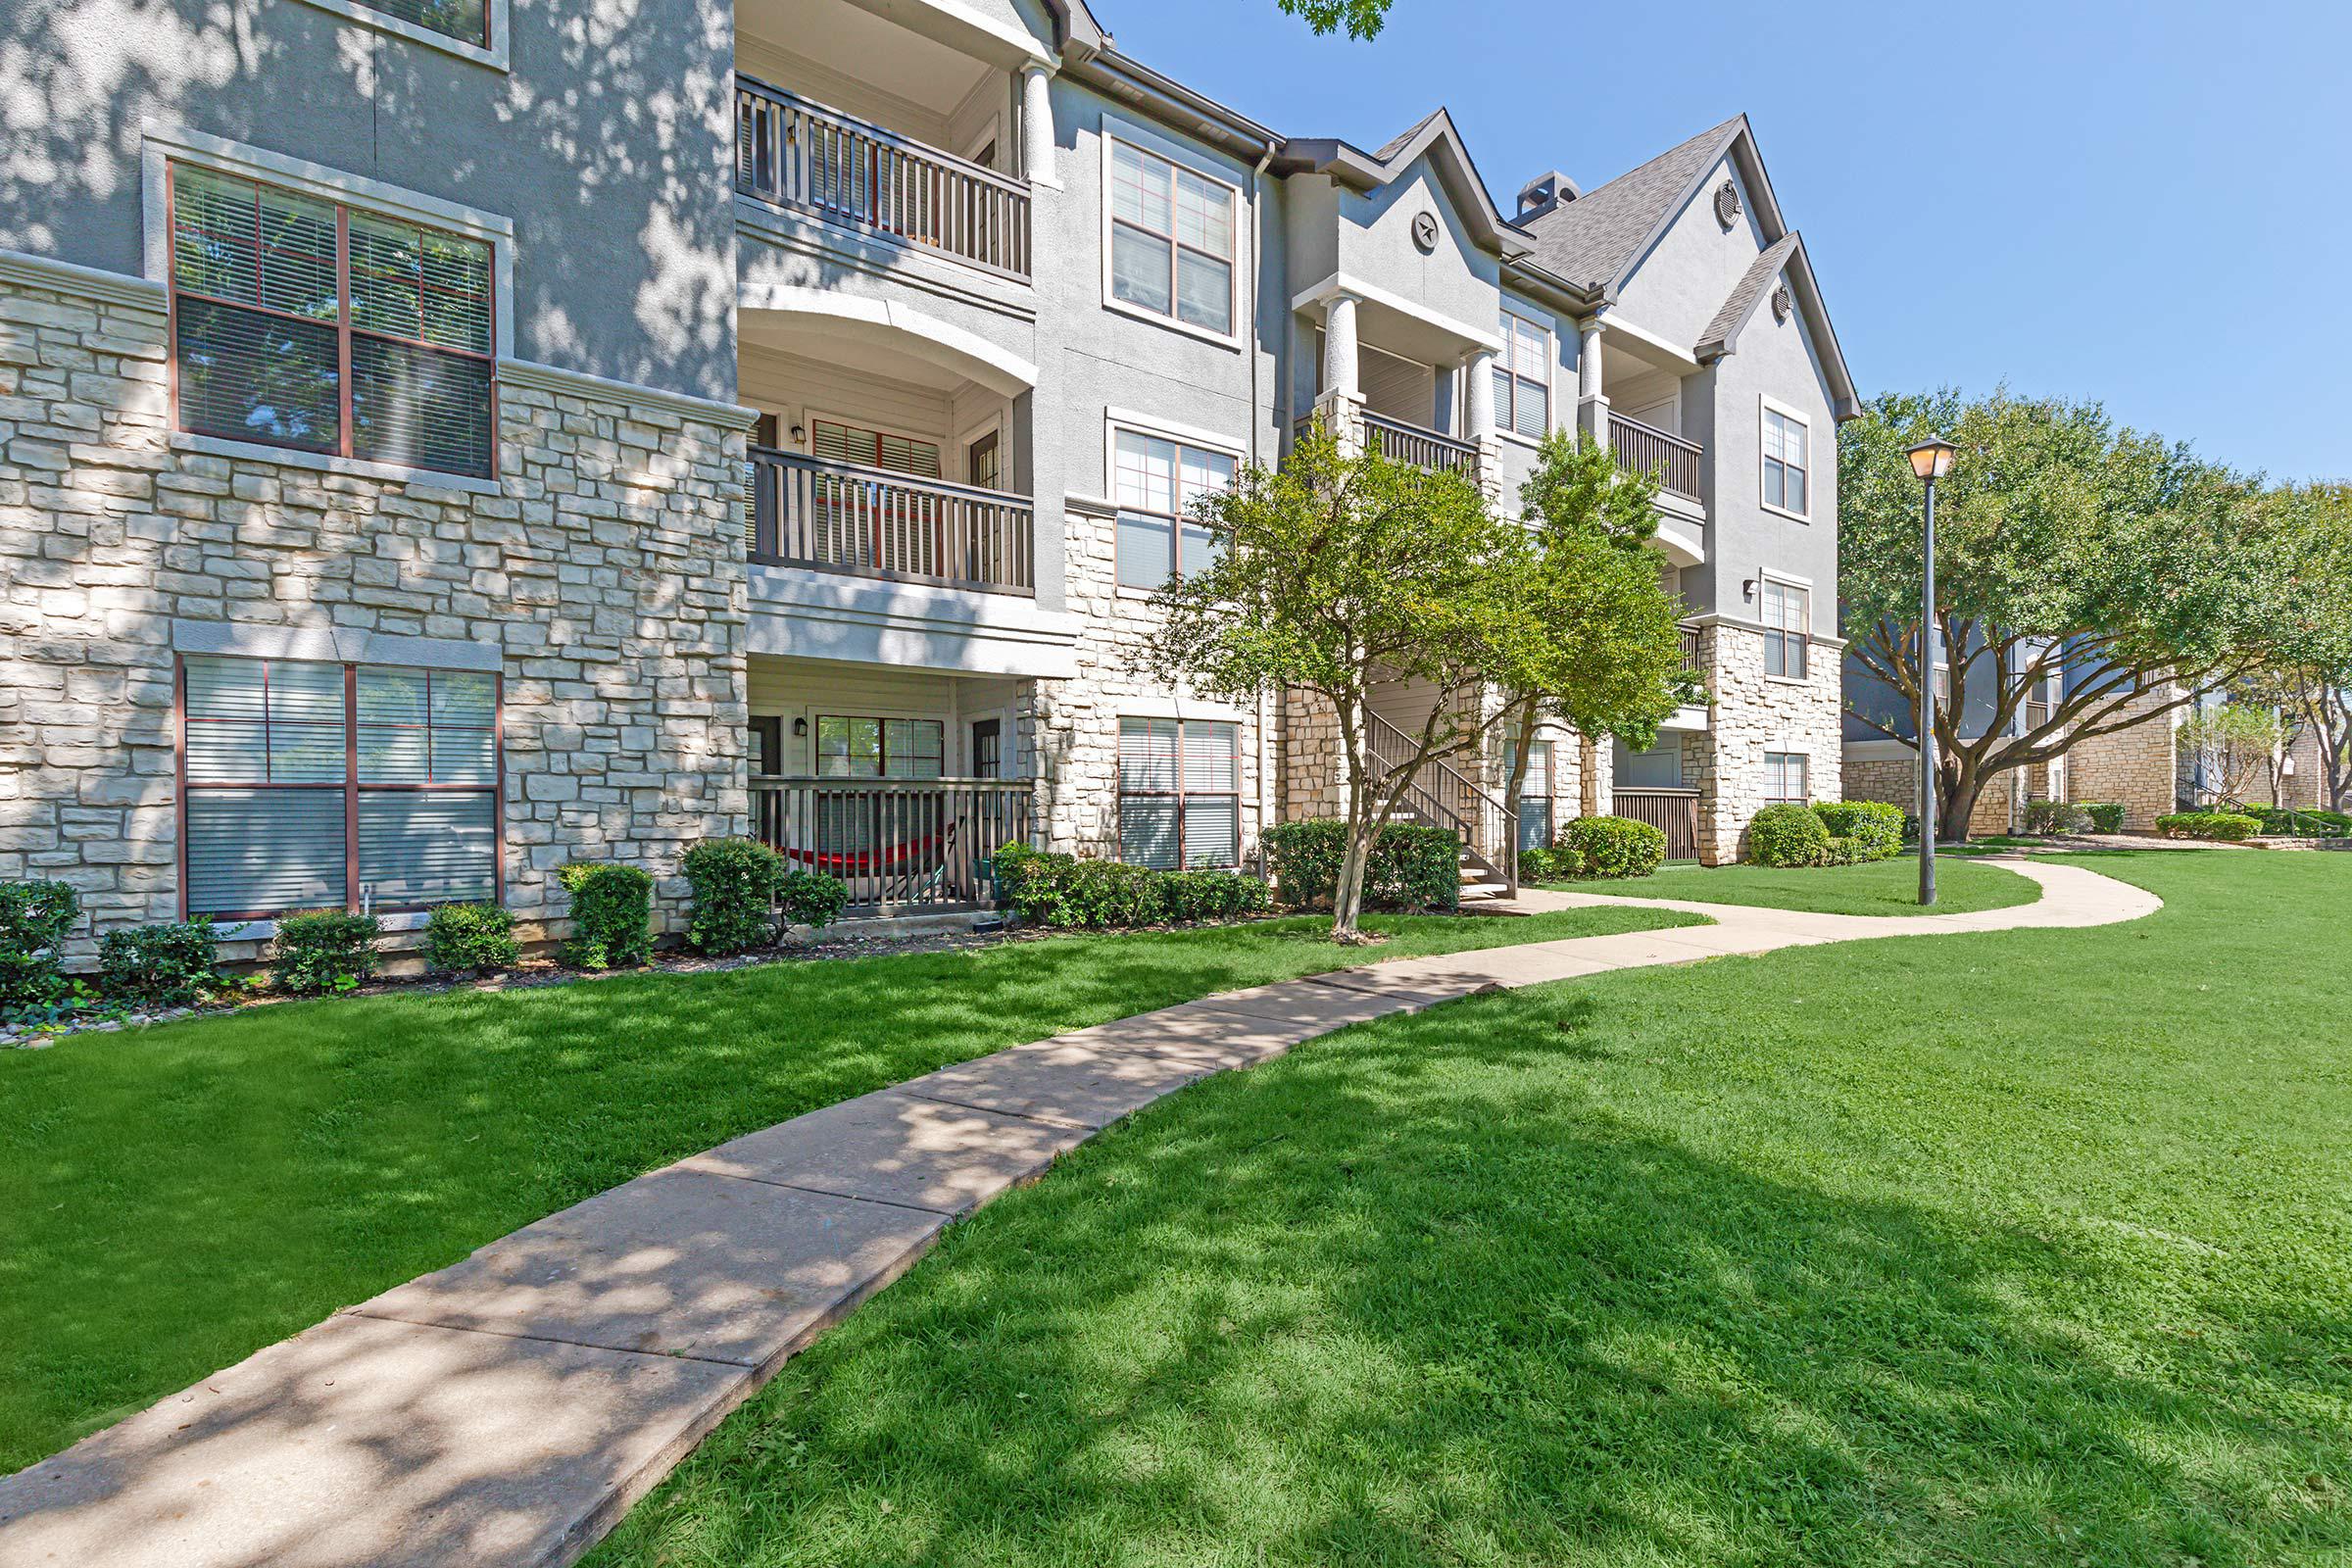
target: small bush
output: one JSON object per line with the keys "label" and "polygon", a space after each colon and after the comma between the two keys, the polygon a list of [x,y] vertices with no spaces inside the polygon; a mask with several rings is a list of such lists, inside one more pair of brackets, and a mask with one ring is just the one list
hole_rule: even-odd
{"label": "small bush", "polygon": [[428,969],[443,974],[476,973],[494,974],[514,966],[519,957],[519,948],[514,936],[514,917],[510,911],[493,903],[449,904],[433,908],[427,924],[425,949]]}
{"label": "small bush", "polygon": [[[1363,905],[1369,910],[1414,911],[1434,909],[1451,912],[1458,906],[1460,883],[1460,843],[1449,830],[1407,823],[1387,823],[1377,830],[1365,875]],[[1347,846],[1347,823],[1337,818],[1314,818],[1279,824],[1264,831],[1261,839],[1281,903],[1288,907],[1323,906],[1332,903]]]}
{"label": "small bush", "polygon": [[1752,818],[1749,829],[1749,857],[1757,864],[1780,867],[1815,866],[1827,862],[1832,849],[1832,836],[1822,817],[1805,805],[1781,804],[1765,807]]}
{"label": "small bush", "polygon": [[692,908],[686,937],[697,950],[710,956],[730,956],[773,944],[777,934],[776,896],[787,868],[781,857],[765,845],[750,839],[736,838],[702,841],[684,855],[681,867],[691,889]]}
{"label": "small bush", "polygon": [[2027,803],[2024,813],[2024,830],[2028,835],[2044,836],[2067,836],[2084,831],[2090,824],[2089,814],[2084,808],[2073,803],[2035,799]]}
{"label": "small bush", "polygon": [[374,976],[380,959],[373,944],[382,932],[376,916],[329,909],[280,915],[271,954],[271,979],[277,988],[292,995],[319,995],[352,991]]}
{"label": "small bush", "polygon": [[576,969],[593,970],[641,966],[650,959],[652,949],[651,924],[653,879],[643,868],[614,862],[573,861],[561,868],[558,879],[571,897],[571,917],[575,931],[561,951],[564,963]]}
{"label": "small bush", "polygon": [[2325,808],[2289,809],[2263,805],[2246,808],[2246,812],[2260,820],[2263,834],[2307,837],[2343,836],[2352,832],[2352,816]]}
{"label": "small bush", "polygon": [[59,970],[58,951],[79,917],[78,896],[69,884],[56,881],[0,882],[0,1007],[34,1005],[52,1001],[66,992],[66,984]]}
{"label": "small bush", "polygon": [[1041,853],[1022,845],[1006,845],[995,858],[1001,890],[1006,903],[1028,923],[1058,929],[1105,929],[1243,918],[1264,913],[1271,904],[1263,881],[1236,872],[1206,868],[1172,872],[1113,861]]}
{"label": "small bush", "polygon": [[216,967],[217,935],[209,915],[188,922],[154,924],[109,931],[100,939],[99,988],[108,999],[145,1007],[173,1007],[197,1004],[220,989],[223,982]]}
{"label": "small bush", "polygon": [[1584,865],[1582,855],[1574,847],[1562,844],[1549,847],[1537,847],[1521,850],[1518,857],[1520,878],[1523,883],[1543,883],[1573,879],[1582,873]]}
{"label": "small bush", "polygon": [[2170,838],[2237,843],[2253,837],[2262,825],[2256,817],[2231,811],[2211,810],[2175,813],[2158,817],[2155,825],[2159,834]]}
{"label": "small bush", "polygon": [[2114,834],[2123,832],[2127,812],[2122,803],[2085,803],[2082,808],[2092,831],[2104,834]]}
{"label": "small bush", "polygon": [[1667,835],[1654,825],[1611,814],[1577,818],[1562,826],[1555,842],[1574,853],[1582,863],[1576,875],[1592,878],[1618,879],[1649,876],[1664,862]]}
{"label": "small bush", "polygon": [[845,882],[826,874],[808,869],[792,868],[784,872],[777,885],[776,904],[784,925],[822,929],[839,919],[849,901],[850,889]]}
{"label": "small bush", "polygon": [[1844,840],[1841,863],[1864,863],[1892,858],[1901,852],[1905,835],[1905,815],[1899,807],[1884,802],[1857,801],[1834,803],[1817,803],[1811,808],[1831,836],[1834,850]]}

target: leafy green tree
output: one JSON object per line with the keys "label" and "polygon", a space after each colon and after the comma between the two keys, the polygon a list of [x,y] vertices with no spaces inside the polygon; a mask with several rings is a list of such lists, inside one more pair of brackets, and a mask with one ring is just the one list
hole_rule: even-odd
{"label": "leafy green tree", "polygon": [[2293,721],[2278,709],[2256,702],[2233,702],[2197,710],[2182,722],[2176,737],[2180,748],[2196,760],[2199,793],[2205,797],[2203,805],[2243,808],[2251,784],[2276,762],[2293,741]]}
{"label": "leafy green tree", "polygon": [[[1541,720],[1559,720],[1579,735],[1583,787],[1591,794],[1600,739],[1617,738],[1639,751],[1652,744],[1659,724],[1680,705],[1704,700],[1698,680],[1683,670],[1678,610],[1661,588],[1657,557],[1646,548],[1657,529],[1655,477],[1623,472],[1607,450],[1556,430],[1546,437],[1520,499],[1529,533],[1515,613],[1522,629],[1509,645],[1525,662],[1504,673],[1501,683],[1515,745],[1505,803],[1516,803],[1523,793],[1531,754],[1525,742]],[[1512,857],[1510,882],[1516,892],[1517,862]]]}
{"label": "leafy green tree", "polygon": [[1367,40],[1376,36],[1384,24],[1392,0],[1277,0],[1284,13],[1302,18],[1319,35],[1345,28],[1352,38]]}
{"label": "leafy green tree", "polygon": [[[2259,484],[2156,437],[2117,427],[2097,404],[2017,398],[2002,390],[1973,403],[1948,390],[1929,395],[1886,394],[1840,430],[1840,599],[1850,654],[1915,712],[1924,677],[1918,659],[1922,495],[1903,449],[1931,434],[1946,434],[1961,448],[1951,474],[1939,485],[1936,637],[1951,654],[1949,699],[1937,705],[1940,819],[1964,831],[1982,790],[2003,773],[2052,760],[2076,743],[2149,721],[2274,662],[2291,622],[2294,572],[2280,507]],[[2037,723],[2029,714],[2061,669],[2070,671],[2061,697]],[[2179,695],[2135,710],[2134,698],[2161,686]],[[1885,716],[1854,710],[1872,727],[1906,740]]]}
{"label": "leafy green tree", "polygon": [[2286,644],[2259,683],[2260,693],[2288,711],[2317,741],[2325,805],[2335,810],[2352,809],[2352,484],[2315,484],[2280,493],[2279,504],[2288,514],[2296,591]]}

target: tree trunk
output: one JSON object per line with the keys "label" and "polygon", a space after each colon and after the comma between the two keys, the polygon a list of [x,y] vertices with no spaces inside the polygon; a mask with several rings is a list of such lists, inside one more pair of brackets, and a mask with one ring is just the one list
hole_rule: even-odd
{"label": "tree trunk", "polygon": [[1517,730],[1513,746],[1513,761],[1503,803],[1505,816],[1503,828],[1507,898],[1515,900],[1520,886],[1518,848],[1518,810],[1530,763],[1536,718],[1536,702],[1531,699],[1521,703],[1514,720]]}
{"label": "tree trunk", "polygon": [[1956,769],[1940,770],[1942,777],[1938,781],[1938,823],[1939,837],[1950,842],[1965,843],[1969,840],[1975,810],[1987,780],[1972,766],[1965,764]]}
{"label": "tree trunk", "polygon": [[1348,842],[1335,890],[1333,936],[1335,942],[1351,944],[1363,941],[1359,927],[1364,884],[1372,843],[1379,826],[1377,821],[1356,819],[1351,813]]}

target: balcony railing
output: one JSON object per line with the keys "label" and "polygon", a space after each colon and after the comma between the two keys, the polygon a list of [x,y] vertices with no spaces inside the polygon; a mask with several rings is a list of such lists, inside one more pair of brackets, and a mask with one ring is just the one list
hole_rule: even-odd
{"label": "balcony railing", "polygon": [[748,552],[754,564],[807,567],[850,574],[1027,596],[1035,595],[1034,505],[1030,498],[756,447],[747,461],[746,525]]}
{"label": "balcony railing", "polygon": [[1651,789],[1632,790],[1619,788],[1611,792],[1612,810],[1615,815],[1641,821],[1659,828],[1666,836],[1666,858],[1676,860],[1695,859],[1698,855],[1698,791],[1681,789]]}
{"label": "balcony railing", "polygon": [[1680,630],[1681,654],[1681,667],[1685,672],[1704,676],[1706,672],[1703,661],[1702,633],[1697,629],[1685,627]]}
{"label": "balcony railing", "polygon": [[989,271],[1027,281],[1031,273],[1031,194],[1025,182],[740,74],[737,78],[737,188],[755,197],[905,244],[934,250]]}
{"label": "balcony railing", "polygon": [[1473,444],[1366,411],[1362,416],[1366,448],[1396,462],[1435,471],[1465,472],[1473,468],[1478,451]]}
{"label": "balcony railing", "polygon": [[755,776],[751,782],[755,834],[792,865],[837,877],[850,888],[849,912],[858,915],[989,908],[998,901],[994,858],[1004,844],[1032,842],[1033,786],[1029,781],[956,779],[897,780]]}
{"label": "balcony railing", "polygon": [[1700,472],[1703,450],[1700,446],[1612,412],[1608,419],[1610,446],[1620,469],[1655,475],[1662,490],[1691,501],[1700,500]]}

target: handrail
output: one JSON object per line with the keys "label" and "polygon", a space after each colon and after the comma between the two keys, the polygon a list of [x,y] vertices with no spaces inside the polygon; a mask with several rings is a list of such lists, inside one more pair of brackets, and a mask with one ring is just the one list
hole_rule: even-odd
{"label": "handrail", "polygon": [[756,446],[746,455],[747,554],[754,564],[810,567],[843,573],[1027,596],[1035,596],[1034,501],[1029,497]]}
{"label": "handrail", "polygon": [[1703,447],[1612,411],[1608,415],[1610,446],[1619,467],[1628,471],[1653,474],[1665,491],[1691,500],[1700,500],[1700,480]]}
{"label": "handrail", "polygon": [[[1500,877],[1506,873],[1490,854],[1485,812],[1491,808],[1501,825],[1504,846],[1515,844],[1515,817],[1497,798],[1440,759],[1424,760],[1407,783],[1402,799],[1406,804],[1456,834],[1463,852],[1476,866]],[[1373,759],[1385,768],[1396,765],[1418,748],[1414,742],[1394,724],[1367,710],[1366,746]]]}
{"label": "handrail", "polygon": [[[1478,448],[1472,443],[1366,410],[1360,416],[1366,428],[1366,446],[1395,461],[1426,468],[1456,472],[1474,463]],[[1392,444],[1402,450],[1392,450]]]}
{"label": "handrail", "polygon": [[1031,272],[1031,189],[1028,182],[738,73],[736,83],[738,189],[774,205],[808,212],[896,241],[941,251],[977,268],[1026,282]]}
{"label": "handrail", "polygon": [[1706,672],[1703,661],[1703,637],[1701,631],[1694,627],[1680,627],[1679,632],[1681,655],[1681,668],[1686,672],[1704,676]]}

